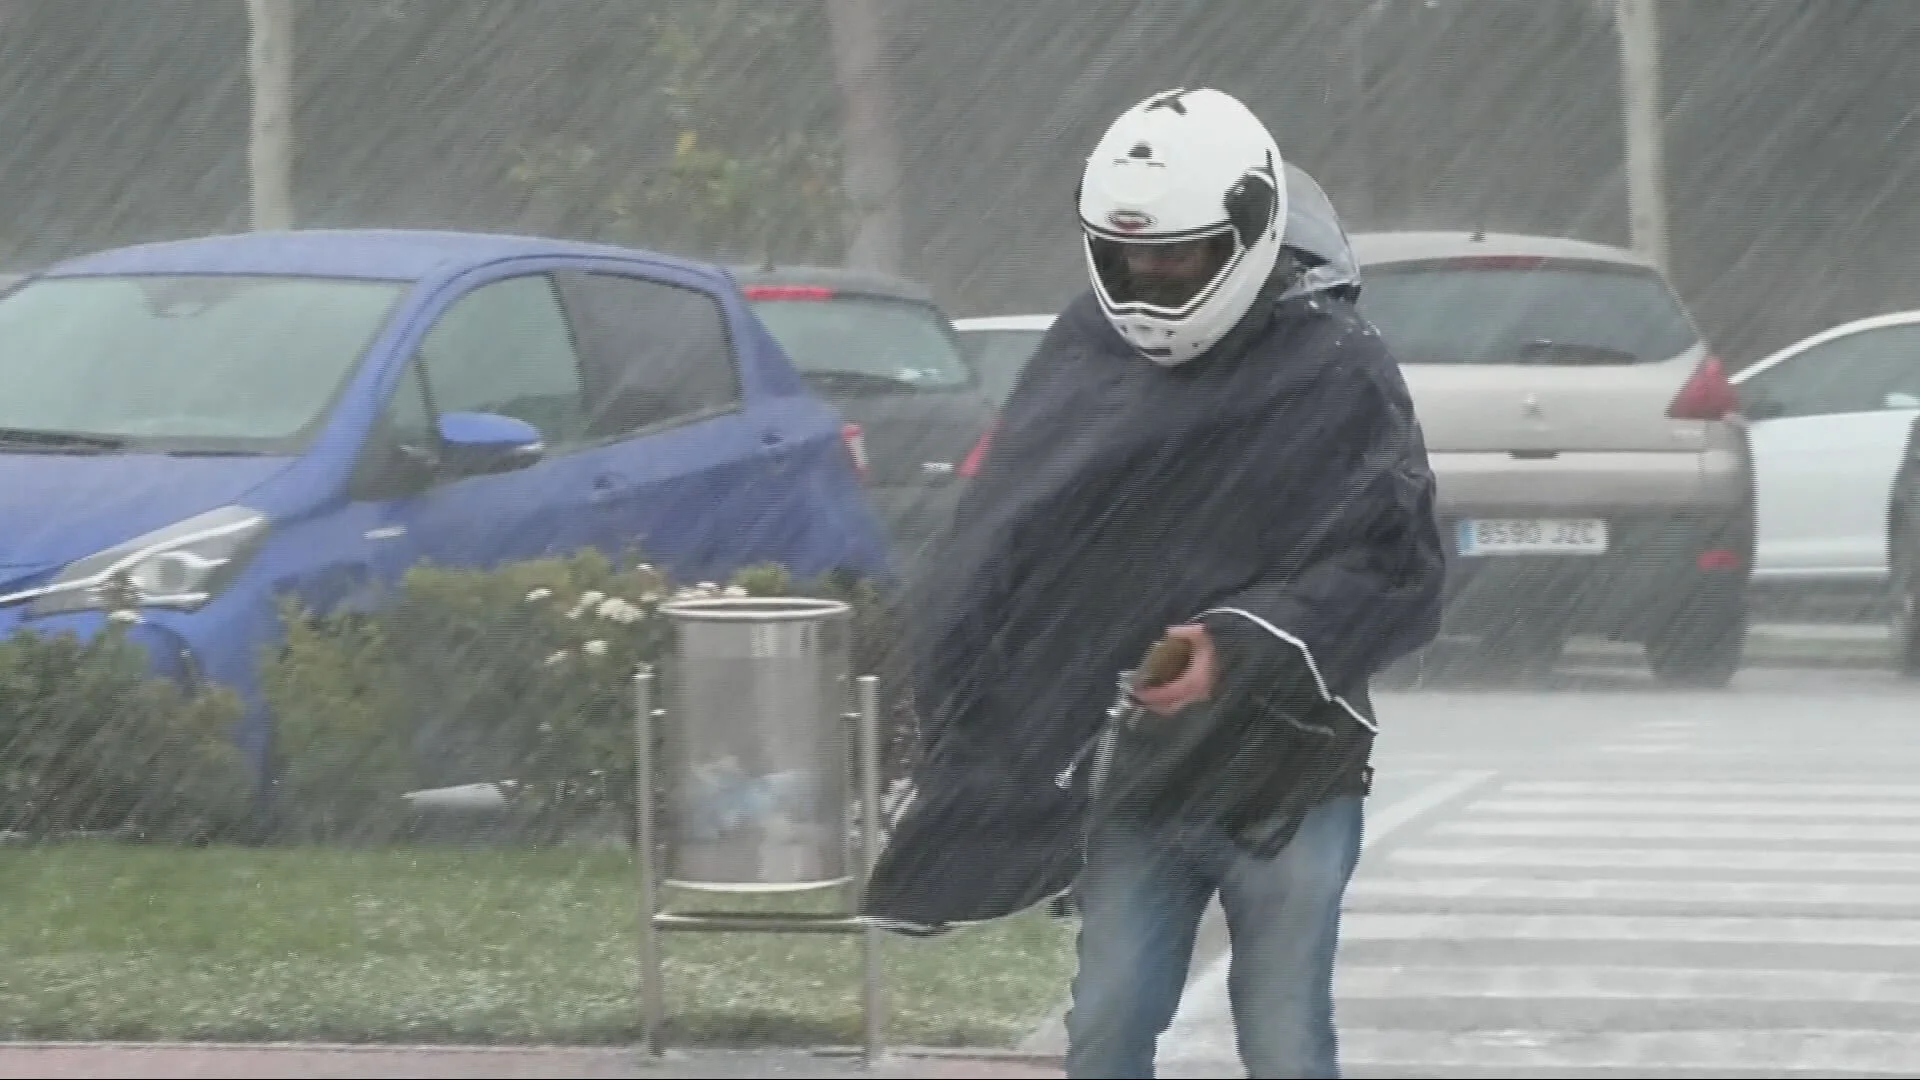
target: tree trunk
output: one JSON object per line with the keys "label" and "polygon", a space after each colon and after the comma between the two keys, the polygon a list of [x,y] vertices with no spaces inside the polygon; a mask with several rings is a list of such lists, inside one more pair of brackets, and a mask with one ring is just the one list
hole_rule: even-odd
{"label": "tree trunk", "polygon": [[892,273],[903,272],[900,150],[894,123],[892,90],[887,69],[887,39],[876,0],[826,0],[843,111],[844,188],[849,201],[846,261],[849,267]]}
{"label": "tree trunk", "polygon": [[1629,217],[1633,247],[1662,269],[1669,269],[1668,234],[1665,182],[1663,114],[1660,76],[1659,15],[1654,0],[1618,0],[1617,21],[1622,53],[1621,74],[1623,94]]}
{"label": "tree trunk", "polygon": [[291,0],[247,0],[250,29],[249,71],[252,93],[252,120],[249,149],[252,229],[275,230],[292,228],[293,110],[294,17]]}

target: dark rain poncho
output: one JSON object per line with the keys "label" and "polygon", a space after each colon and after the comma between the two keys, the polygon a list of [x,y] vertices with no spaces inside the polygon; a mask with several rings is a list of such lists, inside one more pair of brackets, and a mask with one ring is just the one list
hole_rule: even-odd
{"label": "dark rain poncho", "polygon": [[[906,610],[915,705],[926,727],[914,798],[896,825],[870,884],[863,912],[905,930],[1003,917],[1062,892],[1077,874],[1087,785],[1056,783],[1099,733],[1116,681],[1169,626],[1204,616],[1220,640],[1228,692],[1277,707],[1289,733],[1326,732],[1318,743],[1274,742],[1257,752],[1290,760],[1270,762],[1253,797],[1269,799],[1264,846],[1283,845],[1305,803],[1291,776],[1324,789],[1363,769],[1372,734],[1368,676],[1434,637],[1444,559],[1433,513],[1433,482],[1401,373],[1378,337],[1345,301],[1277,284],[1229,337],[1196,361],[1168,369],[1139,358],[1112,329],[1089,292],[1056,319],[1007,402],[994,443]],[[1274,710],[1236,705],[1242,735],[1265,739]],[[1187,785],[1208,783],[1190,764],[1169,771]]]}

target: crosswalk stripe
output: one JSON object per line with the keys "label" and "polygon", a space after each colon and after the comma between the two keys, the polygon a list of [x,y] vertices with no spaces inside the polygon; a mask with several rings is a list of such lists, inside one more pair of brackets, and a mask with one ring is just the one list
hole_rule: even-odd
{"label": "crosswalk stripe", "polygon": [[1400,898],[1751,904],[1848,905],[1920,907],[1920,884],[1842,883],[1818,881],[1793,882],[1612,879],[1562,880],[1484,877],[1375,877],[1352,882],[1347,895],[1359,898]]}
{"label": "crosswalk stripe", "polygon": [[1543,820],[1470,820],[1441,823],[1431,831],[1441,835],[1669,840],[1691,841],[1732,840],[1789,842],[1871,842],[1920,844],[1920,825],[1836,824],[1814,824],[1766,822],[1694,822],[1576,819],[1568,818]]}
{"label": "crosswalk stripe", "polygon": [[1515,1031],[1477,1032],[1359,1029],[1341,1033],[1342,1056],[1347,1067],[1405,1066],[1415,1076],[1430,1076],[1435,1068],[1485,1067],[1627,1069],[1646,1070],[1639,1075],[1666,1075],[1677,1069],[1749,1070],[1774,1075],[1793,1072],[1850,1073],[1911,1077],[1920,1058],[1920,1031],[1790,1030],[1725,1029],[1648,1031]]}
{"label": "crosswalk stripe", "polygon": [[1666,818],[1707,817],[1763,818],[1920,819],[1920,802],[1724,802],[1720,801],[1567,799],[1563,798],[1493,798],[1474,801],[1465,808],[1467,812],[1531,815],[1653,816]]}
{"label": "crosswalk stripe", "polygon": [[1375,966],[1342,967],[1336,978],[1336,991],[1343,1000],[1393,1000],[1451,998],[1548,1000],[1714,1000],[1726,1002],[1809,1002],[1911,1005],[1920,1004],[1920,975],[1905,972],[1648,967],[1589,965],[1543,966]]}
{"label": "crosswalk stripe", "polygon": [[1643,942],[1654,943],[1847,947],[1856,946],[1889,949],[1920,948],[1920,918],[1848,919],[1783,916],[1647,916],[1600,914],[1553,914],[1401,913],[1355,911],[1344,916],[1341,928],[1342,942],[1544,942],[1561,944]]}
{"label": "crosswalk stripe", "polygon": [[1704,796],[1732,798],[1747,797],[1794,799],[1920,799],[1920,786],[1915,784],[1721,781],[1533,781],[1509,781],[1498,788],[1503,794],[1517,796],[1638,796],[1663,797]]}
{"label": "crosswalk stripe", "polygon": [[1650,742],[1605,744],[1597,748],[1597,752],[1605,754],[1642,755],[1666,755],[1686,752],[1691,749],[1690,744],[1671,742]]}
{"label": "crosswalk stripe", "polygon": [[1385,856],[1389,861],[1405,865],[1501,868],[1618,869],[1651,869],[1831,873],[1920,874],[1920,852],[1749,849],[1616,848],[1506,846],[1502,847],[1423,847],[1396,849]]}

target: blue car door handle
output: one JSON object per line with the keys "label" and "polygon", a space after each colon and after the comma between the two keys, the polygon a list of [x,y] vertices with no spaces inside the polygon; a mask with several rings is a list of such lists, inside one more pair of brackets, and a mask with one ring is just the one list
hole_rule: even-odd
{"label": "blue car door handle", "polygon": [[600,474],[593,479],[590,500],[595,504],[602,504],[613,500],[619,493],[622,486],[620,477],[609,474]]}
{"label": "blue car door handle", "polygon": [[761,444],[760,453],[767,469],[774,475],[784,475],[793,463],[790,446],[782,432],[770,429],[762,432],[760,440]]}

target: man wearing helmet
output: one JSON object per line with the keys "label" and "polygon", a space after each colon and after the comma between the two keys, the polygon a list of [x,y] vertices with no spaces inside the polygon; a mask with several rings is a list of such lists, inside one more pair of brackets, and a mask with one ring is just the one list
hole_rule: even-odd
{"label": "man wearing helmet", "polygon": [[[1007,400],[993,449],[963,497],[934,568],[917,584],[908,644],[924,738],[915,794],[869,884],[865,913],[906,931],[998,917],[1048,899],[1071,882],[1083,916],[1066,1060],[1070,1077],[1146,1076],[1182,993],[1196,927],[1215,894],[1227,914],[1233,955],[1231,991],[1241,1057],[1251,1076],[1337,1076],[1330,988],[1341,899],[1358,857],[1375,722],[1366,684],[1375,671],[1435,637],[1444,563],[1424,445],[1397,364],[1350,302],[1359,284],[1344,234],[1317,184],[1284,161],[1266,127],[1236,99],[1214,90],[1174,90],[1139,103],[1114,123],[1088,158],[1077,200],[1092,288],[1057,318]],[[1102,739],[1114,680],[1164,634],[1183,639],[1192,657],[1181,674],[1130,694],[1139,707]]]}

